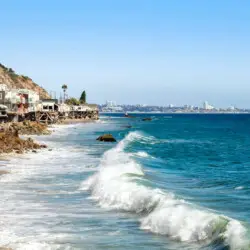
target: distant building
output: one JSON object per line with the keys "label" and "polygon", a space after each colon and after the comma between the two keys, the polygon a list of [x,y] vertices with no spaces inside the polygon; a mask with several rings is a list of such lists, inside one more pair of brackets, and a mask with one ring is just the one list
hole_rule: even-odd
{"label": "distant building", "polygon": [[203,109],[206,110],[211,110],[215,109],[215,107],[211,105],[206,101],[203,103]]}
{"label": "distant building", "polygon": [[105,112],[123,112],[123,108],[119,106],[116,106],[108,107],[107,106],[103,108],[102,111]]}
{"label": "distant building", "polygon": [[231,111],[233,111],[237,109],[233,106],[231,106],[227,109]]}
{"label": "distant building", "polygon": [[115,107],[116,106],[116,102],[114,101],[108,101],[107,99],[106,104],[106,106],[109,107]]}

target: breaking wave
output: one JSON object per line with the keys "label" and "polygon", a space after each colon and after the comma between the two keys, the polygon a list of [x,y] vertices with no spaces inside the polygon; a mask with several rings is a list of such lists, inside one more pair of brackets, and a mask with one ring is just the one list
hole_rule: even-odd
{"label": "breaking wave", "polygon": [[[201,208],[189,203],[182,199],[179,199],[175,194],[151,187],[145,184],[147,180],[141,165],[136,162],[133,157],[124,150],[128,144],[138,140],[144,144],[156,139],[153,137],[144,135],[139,132],[130,132],[124,139],[117,144],[117,146],[105,152],[100,162],[99,171],[82,183],[81,189],[90,190],[94,199],[103,207],[109,209],[115,209],[129,212],[138,213],[140,220],[140,228],[154,233],[168,236],[173,240],[185,242],[199,243],[203,245],[210,244],[220,244],[230,247],[230,249],[250,249],[250,243],[247,236],[248,232],[241,222],[216,213],[207,209]],[[147,156],[146,154],[140,152],[140,155]]]}

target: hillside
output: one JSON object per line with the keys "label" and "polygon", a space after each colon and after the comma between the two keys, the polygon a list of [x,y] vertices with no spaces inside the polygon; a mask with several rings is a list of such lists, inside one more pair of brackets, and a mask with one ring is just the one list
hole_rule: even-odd
{"label": "hillside", "polygon": [[0,84],[5,84],[10,88],[18,89],[19,88],[29,89],[34,91],[38,93],[42,99],[50,98],[50,97],[46,90],[35,83],[33,80],[26,76],[16,74],[15,71],[10,68],[5,67],[5,66],[0,63]]}

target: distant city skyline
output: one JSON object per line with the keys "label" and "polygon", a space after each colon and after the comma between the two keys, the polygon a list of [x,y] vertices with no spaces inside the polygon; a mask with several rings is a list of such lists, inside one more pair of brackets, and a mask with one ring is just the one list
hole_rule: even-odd
{"label": "distant city skyline", "polygon": [[245,0],[238,2],[231,0],[223,0],[219,1],[211,0],[170,1],[136,0],[119,1],[109,0],[83,1],[49,0],[39,1],[27,0],[19,1],[2,1],[0,20],[2,24],[0,44],[0,63],[12,68],[18,73],[29,76],[38,84],[45,88],[49,93],[55,91],[59,98],[62,84],[68,84],[68,95],[79,98],[82,91],[86,89],[88,102],[101,104],[110,99],[122,103],[157,105],[165,106],[171,104],[179,106],[186,104],[200,106],[206,99],[212,106],[223,107],[235,106],[241,108],[250,108],[250,2]]}
{"label": "distant city skyline", "polygon": [[219,109],[222,108],[233,109],[237,109],[238,107],[230,105],[230,106],[225,107],[221,107],[212,105],[207,101],[205,101],[201,103],[198,105],[185,104],[179,105],[170,104],[162,105],[155,105],[136,103],[138,104],[124,103],[119,103],[115,100],[106,100],[106,102],[104,103],[99,104],[99,105],[103,105],[109,108],[114,108],[126,105],[129,105],[141,107],[155,106],[164,107],[174,108],[178,107],[195,108],[199,108],[207,110]]}
{"label": "distant city skyline", "polygon": [[99,111],[102,113],[126,113],[124,114],[131,113],[161,113],[184,114],[190,113],[195,114],[218,114],[225,113],[233,114],[231,113],[238,114],[248,114],[250,113],[250,109],[243,109],[232,106],[225,108],[217,107],[213,106],[206,101],[200,106],[195,106],[186,104],[186,105],[179,106],[175,106],[171,104],[166,106],[148,105],[136,104],[138,105],[126,104],[116,104],[116,102],[112,100],[108,100],[105,104],[99,105]]}

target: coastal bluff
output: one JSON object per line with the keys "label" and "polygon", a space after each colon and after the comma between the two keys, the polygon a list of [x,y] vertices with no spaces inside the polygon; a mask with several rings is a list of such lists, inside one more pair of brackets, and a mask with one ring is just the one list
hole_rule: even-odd
{"label": "coastal bluff", "polygon": [[0,84],[5,84],[8,88],[13,89],[26,89],[31,90],[39,94],[40,98],[45,99],[50,99],[50,96],[46,90],[38,85],[32,79],[27,76],[17,74],[12,68],[9,68],[0,63]]}

